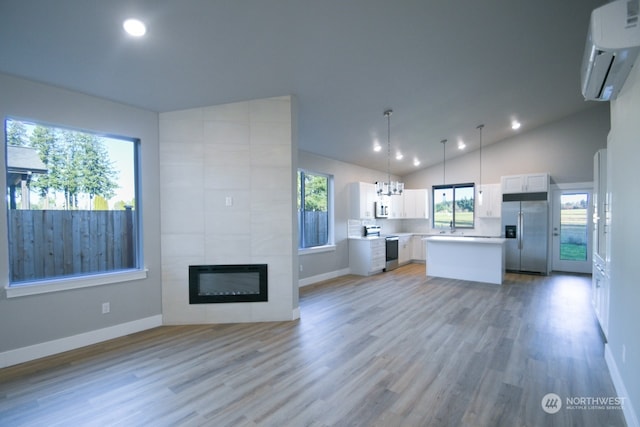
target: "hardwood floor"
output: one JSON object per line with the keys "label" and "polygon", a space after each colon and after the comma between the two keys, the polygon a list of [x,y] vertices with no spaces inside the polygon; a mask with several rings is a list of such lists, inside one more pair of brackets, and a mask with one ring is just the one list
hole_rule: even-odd
{"label": "hardwood floor", "polygon": [[[424,265],[413,264],[369,278],[348,276],[301,289],[301,319],[295,322],[162,327],[47,358],[0,370],[0,426],[178,426],[625,426],[621,409],[566,408],[565,399],[572,397],[608,397],[616,395],[604,360],[603,342],[589,301],[590,277],[562,275],[544,277],[508,274],[504,286],[424,277]],[[540,402],[547,393],[557,393],[565,406],[556,414],[545,413]]]}

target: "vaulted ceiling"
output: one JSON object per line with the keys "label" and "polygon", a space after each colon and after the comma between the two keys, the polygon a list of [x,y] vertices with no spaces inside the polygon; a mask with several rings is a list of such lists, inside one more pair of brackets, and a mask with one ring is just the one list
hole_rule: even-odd
{"label": "vaulted ceiling", "polygon": [[[0,4],[0,71],[155,111],[163,112],[251,99],[292,94],[298,99],[299,149],[386,172],[387,164],[387,122],[382,112],[391,107],[391,152],[402,151],[404,159],[391,161],[392,173],[404,175],[442,160],[442,139],[448,139],[447,158],[458,155],[457,143],[461,138],[467,145],[467,151],[479,148],[478,124],[484,124],[483,146],[512,136],[511,119],[521,121],[520,133],[594,106],[580,95],[580,69],[591,10],[601,5],[602,1],[513,0],[451,1],[399,0],[146,0],[3,0]],[[135,40],[122,31],[122,21],[131,16],[147,22],[147,36]],[[380,153],[372,150],[376,140],[384,147]],[[412,162],[415,157],[422,162],[417,168]]]}

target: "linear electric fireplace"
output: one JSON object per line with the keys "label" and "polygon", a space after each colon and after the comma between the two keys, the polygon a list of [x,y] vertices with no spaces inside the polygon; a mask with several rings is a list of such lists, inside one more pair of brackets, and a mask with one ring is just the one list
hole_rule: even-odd
{"label": "linear electric fireplace", "polygon": [[223,303],[232,302],[253,302],[268,301],[267,287],[267,264],[246,264],[242,265],[201,265],[189,266],[189,304]]}

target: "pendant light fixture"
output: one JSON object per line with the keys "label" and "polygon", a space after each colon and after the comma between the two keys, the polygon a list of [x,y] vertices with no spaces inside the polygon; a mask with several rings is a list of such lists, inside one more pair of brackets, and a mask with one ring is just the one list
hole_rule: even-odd
{"label": "pendant light fixture", "polygon": [[443,146],[443,185],[446,184],[446,147],[447,139],[444,139],[440,141]]}
{"label": "pendant light fixture", "polygon": [[384,116],[387,117],[387,126],[388,130],[387,135],[388,150],[387,167],[387,182],[376,182],[376,190],[378,195],[383,196],[401,195],[404,189],[404,183],[396,181],[391,181],[390,166],[391,153],[390,136],[390,117],[393,111],[390,109],[384,111]]}
{"label": "pendant light fixture", "polygon": [[[440,141],[442,143],[443,147],[443,183],[441,184],[445,185],[446,183],[446,147],[447,139],[444,139]],[[443,192],[442,197],[444,202],[446,197],[446,192]]]}
{"label": "pendant light fixture", "polygon": [[479,147],[480,145],[479,152],[479,184],[478,189],[479,187],[478,196],[478,202],[479,206],[482,206],[483,202],[482,178],[482,130],[485,124],[481,124],[476,127],[479,131]]}

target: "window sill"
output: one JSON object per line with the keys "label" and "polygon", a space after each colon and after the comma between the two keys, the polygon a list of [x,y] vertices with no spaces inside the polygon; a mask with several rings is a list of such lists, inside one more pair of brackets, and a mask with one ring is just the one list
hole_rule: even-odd
{"label": "window sill", "polygon": [[10,298],[41,294],[68,290],[84,288],[143,279],[147,278],[148,269],[139,269],[77,277],[71,277],[67,278],[33,282],[27,282],[15,285],[5,287],[6,297]]}
{"label": "window sill", "polygon": [[337,249],[335,245],[325,245],[323,246],[319,246],[310,248],[298,249],[298,255],[305,255],[321,253],[328,252],[333,252]]}

